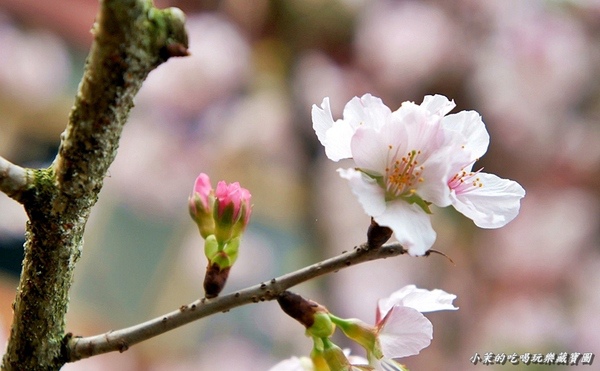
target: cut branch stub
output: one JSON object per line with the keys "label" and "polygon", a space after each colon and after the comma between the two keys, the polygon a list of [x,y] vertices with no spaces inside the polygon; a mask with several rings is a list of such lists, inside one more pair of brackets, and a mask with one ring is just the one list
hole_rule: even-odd
{"label": "cut branch stub", "polygon": [[391,238],[393,231],[389,227],[381,226],[371,217],[371,223],[368,229],[367,234],[367,242],[370,249],[379,248]]}

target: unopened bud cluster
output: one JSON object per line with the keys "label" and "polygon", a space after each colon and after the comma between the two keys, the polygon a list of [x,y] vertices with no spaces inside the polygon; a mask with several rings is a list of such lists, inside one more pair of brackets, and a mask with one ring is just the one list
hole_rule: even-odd
{"label": "unopened bud cluster", "polygon": [[207,298],[215,297],[220,293],[224,286],[231,268],[237,259],[241,237],[249,221],[251,213],[251,193],[246,189],[241,187],[238,182],[228,184],[223,181],[218,181],[216,189],[213,189],[208,175],[201,173],[196,179],[192,193],[189,199],[189,210],[192,218],[198,226],[201,235],[205,241],[204,251],[208,261],[207,271],[204,283],[205,294]]}

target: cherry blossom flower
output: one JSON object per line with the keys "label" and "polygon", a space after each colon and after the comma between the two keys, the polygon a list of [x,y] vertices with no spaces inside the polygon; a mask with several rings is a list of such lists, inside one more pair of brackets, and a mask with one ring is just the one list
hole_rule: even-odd
{"label": "cherry blossom flower", "polygon": [[371,365],[377,368],[379,363],[383,364],[384,369],[402,369],[395,359],[417,354],[431,343],[433,336],[433,327],[431,322],[421,313],[442,310],[458,310],[452,303],[457,296],[438,289],[432,291],[418,288],[413,285],[408,285],[392,294],[388,298],[382,299],[378,302],[375,326],[378,330],[378,337],[384,357],[378,360],[370,359]]}
{"label": "cherry blossom flower", "polygon": [[375,325],[371,326],[357,319],[341,319],[334,316],[331,318],[347,336],[357,342],[367,350],[369,365],[378,370],[404,370],[403,366],[397,363],[396,359],[418,354],[421,350],[429,345],[433,336],[433,327],[431,322],[421,313],[440,310],[458,310],[452,303],[456,296],[438,289],[431,291],[417,288],[413,285],[409,285],[395,292],[390,296],[378,302]]}
{"label": "cherry blossom flower", "polygon": [[416,309],[400,305],[396,305],[389,310],[383,318],[376,322],[377,336],[383,356],[380,358],[369,356],[369,364],[377,369],[394,370],[403,370],[402,366],[394,360],[417,354],[429,345],[433,336],[433,326],[429,320]]}
{"label": "cherry blossom flower", "polygon": [[[461,131],[465,140],[464,147],[470,154],[470,158],[464,163],[452,169],[452,176],[448,181],[451,202],[456,210],[473,220],[478,227],[485,228],[498,228],[505,225],[517,216],[520,206],[520,199],[525,196],[525,190],[515,181],[500,178],[493,174],[484,173],[480,170],[472,171],[474,164],[487,150],[489,143],[489,136],[480,115],[474,111],[464,111],[445,117],[443,123],[449,130]],[[447,99],[442,96],[426,97],[425,101],[433,105],[443,104]],[[437,104],[432,102],[438,100]]]}
{"label": "cherry blossom flower", "polygon": [[410,102],[404,102],[399,109],[393,112],[378,98],[366,93],[361,98],[355,97],[345,106],[342,119],[333,121],[328,98],[324,99],[320,108],[314,105],[312,109],[313,127],[329,158],[334,161],[352,157],[356,166],[349,169],[338,169],[340,176],[348,180],[353,191],[367,214],[371,215],[379,225],[390,227],[398,240],[413,255],[423,255],[434,243],[436,236],[429,217],[431,204],[441,207],[452,205],[460,212],[474,220],[479,227],[495,228],[505,225],[518,214],[520,200],[526,192],[516,182],[502,179],[494,175],[472,171],[472,166],[487,149],[489,136],[479,115],[473,111],[464,111],[446,116],[456,105],[442,95],[426,96],[421,106]]}
{"label": "cherry blossom flower", "polygon": [[343,120],[333,121],[327,98],[323,101],[322,108],[313,107],[313,126],[321,143],[325,146],[327,156],[334,161],[352,157],[357,168],[338,170],[341,176],[349,181],[352,189],[365,211],[381,225],[390,227],[399,241],[414,255],[423,255],[431,246],[437,237],[429,218],[429,205],[448,206],[450,202],[450,191],[447,185],[448,174],[452,167],[458,167],[469,159],[468,152],[460,147],[463,141],[460,131],[445,130],[441,122],[443,115],[449,111],[448,107],[431,105],[430,109],[406,101],[397,111],[393,112],[378,98],[367,94],[360,98],[353,98],[345,107]]}

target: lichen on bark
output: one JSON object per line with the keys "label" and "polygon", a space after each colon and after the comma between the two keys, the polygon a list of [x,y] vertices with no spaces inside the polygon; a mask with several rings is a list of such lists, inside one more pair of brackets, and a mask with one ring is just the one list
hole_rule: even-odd
{"label": "lichen on bark", "polygon": [[60,151],[49,169],[29,170],[33,175],[30,186],[18,199],[24,206],[29,218],[26,229],[25,254],[21,276],[14,305],[14,317],[6,353],[3,358],[2,370],[59,370],[68,358],[65,344],[67,340],[65,318],[75,265],[83,249],[83,235],[90,210],[96,202],[107,171],[115,156],[123,127],[133,106],[133,99],[149,72],[172,56],[187,56],[187,35],[185,31],[183,13],[178,9],[157,10],[149,0],[105,0],[100,3],[100,9],[93,30],[95,37],[67,126],[61,137]]}

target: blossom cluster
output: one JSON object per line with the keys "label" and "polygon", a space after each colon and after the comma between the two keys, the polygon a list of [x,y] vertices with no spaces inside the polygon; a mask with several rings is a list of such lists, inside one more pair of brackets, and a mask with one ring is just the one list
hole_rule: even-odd
{"label": "blossom cluster", "polygon": [[474,164],[488,150],[489,136],[480,115],[473,110],[447,115],[456,105],[442,95],[426,96],[420,105],[406,101],[393,113],[380,99],[369,94],[349,100],[343,111],[343,119],[333,120],[328,97],[324,99],[320,107],[314,105],[312,109],[313,127],[329,158],[334,161],[351,158],[354,162],[354,167],[338,169],[340,176],[348,180],[351,188],[365,211],[380,225],[391,228],[399,242],[413,255],[424,255],[437,239],[429,216],[431,212],[430,205],[441,207],[451,206],[474,221],[477,226],[484,228],[495,228],[502,227],[516,217],[525,191],[517,182],[473,169]]}

